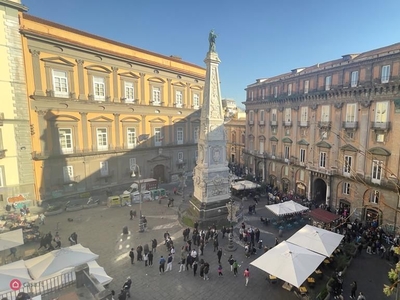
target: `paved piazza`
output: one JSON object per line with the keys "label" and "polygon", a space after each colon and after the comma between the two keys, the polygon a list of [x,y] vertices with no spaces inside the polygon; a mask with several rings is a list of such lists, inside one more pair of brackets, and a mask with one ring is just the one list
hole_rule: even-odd
{"label": "paved piazza", "polygon": [[[148,230],[144,233],[138,233],[138,219],[129,220],[129,210],[134,209],[139,215],[139,206],[111,208],[100,206],[96,208],[74,212],[66,212],[60,215],[47,217],[46,224],[40,227],[41,233],[50,231],[54,234],[58,225],[63,247],[69,245],[67,240],[70,234],[75,231],[78,235],[78,242],[100,256],[98,262],[113,279],[109,287],[118,293],[127,276],[131,276],[133,283],[131,291],[134,299],[189,299],[242,299],[246,298],[255,299],[297,299],[296,295],[281,288],[281,284],[270,284],[266,279],[266,274],[255,267],[250,266],[250,282],[246,288],[243,271],[255,257],[246,260],[244,253],[244,248],[240,245],[233,255],[241,265],[238,276],[234,278],[227,261],[230,254],[224,250],[222,261],[224,277],[219,278],[217,274],[217,256],[211,244],[207,245],[205,249],[203,259],[210,263],[210,281],[204,281],[199,276],[194,277],[192,271],[179,273],[178,261],[180,254],[180,249],[183,244],[182,227],[178,220],[178,210],[187,208],[187,202],[182,203],[180,197],[176,197],[175,207],[169,209],[165,203],[149,202],[143,203],[142,210],[148,221]],[[394,299],[393,297],[387,298],[382,294],[382,286],[385,281],[387,272],[390,266],[388,261],[364,253],[359,257],[355,259],[345,276],[344,291],[347,300],[350,293],[350,283],[357,279],[359,291],[363,291],[368,299]],[[143,262],[137,262],[135,253],[135,264],[131,266],[128,254],[130,248],[148,243],[150,246],[152,238],[156,238],[159,244],[152,267],[145,267]],[[261,201],[257,208],[257,215],[252,217],[246,216],[244,220],[247,224],[261,229],[261,239],[269,246],[273,246],[276,233],[275,228],[262,225],[259,220],[259,215],[272,217],[264,207],[265,201]],[[173,238],[176,251],[176,257],[172,271],[159,276],[158,267],[158,262],[160,255],[167,256],[166,248],[163,244],[163,235],[167,229]],[[220,246],[224,247],[228,243],[227,238],[223,239],[219,235]],[[122,231],[123,226],[128,226],[130,235],[123,235]],[[285,233],[283,238],[288,238],[295,230]],[[38,246],[32,243],[24,246],[33,248]],[[318,286],[312,293],[321,291]],[[67,218],[73,218],[74,222],[68,222]]]}

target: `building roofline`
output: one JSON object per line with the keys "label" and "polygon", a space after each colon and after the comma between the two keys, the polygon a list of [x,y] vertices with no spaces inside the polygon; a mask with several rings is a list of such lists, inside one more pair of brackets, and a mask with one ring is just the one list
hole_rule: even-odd
{"label": "building roofline", "polygon": [[22,14],[24,19],[50,26],[63,30],[91,38],[95,39],[118,46],[126,48],[131,50],[136,51],[155,56],[161,58],[184,64],[189,66],[205,70],[205,68],[195,64],[187,62],[178,58],[176,58],[160,54],[140,48],[136,47],[120,42],[106,38],[93,34],[77,29],[57,23],[44,19],[25,13]]}

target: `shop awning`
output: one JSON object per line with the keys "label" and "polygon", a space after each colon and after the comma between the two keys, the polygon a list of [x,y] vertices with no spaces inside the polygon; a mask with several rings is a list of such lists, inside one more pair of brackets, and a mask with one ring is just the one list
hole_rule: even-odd
{"label": "shop awning", "polygon": [[312,218],[318,221],[320,221],[324,223],[330,223],[340,218],[340,216],[332,213],[323,209],[319,208],[309,211],[308,215]]}

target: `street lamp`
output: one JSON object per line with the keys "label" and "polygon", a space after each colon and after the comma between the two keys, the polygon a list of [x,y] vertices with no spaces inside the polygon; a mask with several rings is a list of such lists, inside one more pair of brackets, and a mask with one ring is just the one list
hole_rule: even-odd
{"label": "street lamp", "polygon": [[[134,170],[136,169],[138,170],[138,174],[137,176],[139,179],[139,196],[140,204],[139,223],[139,232],[144,232],[144,226],[142,214],[142,205],[143,199],[142,188],[141,179],[140,181],[141,176],[140,167],[137,165],[134,166]],[[132,172],[132,177],[136,177],[135,171]]]}
{"label": "street lamp", "polygon": [[230,226],[230,231],[228,236],[229,242],[228,246],[227,246],[226,250],[232,252],[236,250],[238,248],[234,246],[233,239],[233,228],[232,224],[233,220],[233,214],[237,215],[236,214],[236,206],[234,210],[234,202],[231,197],[228,203],[226,203],[226,205],[229,213],[228,218],[229,216]]}

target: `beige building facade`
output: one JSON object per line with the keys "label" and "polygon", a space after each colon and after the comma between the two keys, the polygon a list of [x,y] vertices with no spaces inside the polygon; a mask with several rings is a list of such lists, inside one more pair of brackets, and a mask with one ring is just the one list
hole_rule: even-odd
{"label": "beige building facade", "polygon": [[363,53],[344,55],[339,59],[304,68],[298,68],[286,73],[270,78],[260,79],[247,87],[246,112],[246,130],[245,163],[251,173],[262,178],[268,183],[277,187],[287,193],[292,192],[326,204],[341,214],[346,208],[352,217],[368,221],[376,219],[389,228],[398,227],[400,163],[399,151],[400,129],[400,43]]}
{"label": "beige building facade", "polygon": [[34,175],[31,154],[32,150],[31,145],[31,133],[25,79],[24,61],[21,38],[19,30],[19,13],[27,10],[19,0],[0,0],[0,96],[1,100],[0,113],[0,205],[6,205],[8,201],[13,201],[13,199],[26,200],[31,200],[35,198],[34,187]]}
{"label": "beige building facade", "polygon": [[103,38],[26,14],[22,14],[20,23],[27,76],[27,87],[32,128],[32,154],[36,178],[36,194],[38,200],[46,200],[71,195],[87,196],[90,191],[131,183],[133,174],[140,172],[141,178],[155,178],[161,182],[175,181],[185,172],[191,173],[196,163],[200,112],[205,73],[205,68],[182,61],[180,58],[161,55]]}

